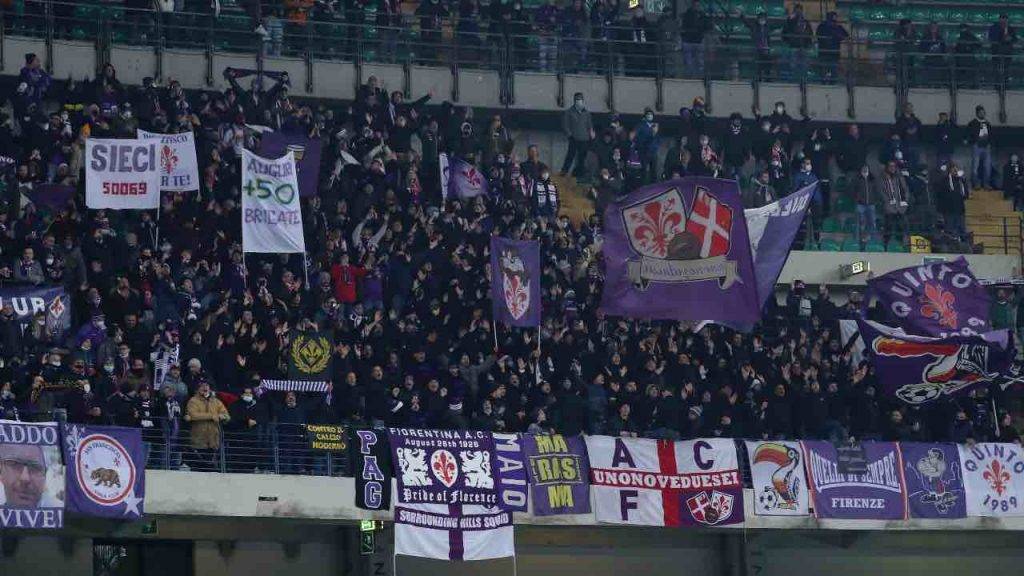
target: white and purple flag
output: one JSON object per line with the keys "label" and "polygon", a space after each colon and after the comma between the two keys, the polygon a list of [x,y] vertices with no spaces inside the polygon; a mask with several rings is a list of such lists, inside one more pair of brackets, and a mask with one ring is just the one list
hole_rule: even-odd
{"label": "white and purple flag", "polygon": [[538,327],[541,320],[541,271],[539,243],[535,241],[520,241],[492,236],[490,247],[491,277],[491,294],[494,319],[510,326],[525,327]]}
{"label": "white and purple flag", "polygon": [[482,195],[488,194],[489,190],[487,181],[483,174],[472,164],[456,156],[441,153],[439,160],[439,165],[441,173],[442,192],[445,198],[451,197],[458,198],[470,198]]}
{"label": "white and purple flag", "polygon": [[476,505],[405,504],[396,506],[394,517],[394,550],[396,555],[402,555],[443,560],[459,561],[484,560],[515,556],[512,512]]}
{"label": "white and purple flag", "polygon": [[69,512],[91,516],[132,520],[142,516],[145,493],[145,453],[140,429],[134,428],[69,425],[65,428],[64,453],[67,469],[67,499]]}

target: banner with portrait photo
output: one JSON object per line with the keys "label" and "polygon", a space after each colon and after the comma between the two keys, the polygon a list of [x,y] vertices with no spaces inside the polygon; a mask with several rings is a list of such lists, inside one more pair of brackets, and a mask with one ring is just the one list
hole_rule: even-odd
{"label": "banner with portrait photo", "polygon": [[28,423],[0,420],[0,529],[59,529],[63,527],[65,482],[64,469],[61,460],[60,436],[57,423]]}

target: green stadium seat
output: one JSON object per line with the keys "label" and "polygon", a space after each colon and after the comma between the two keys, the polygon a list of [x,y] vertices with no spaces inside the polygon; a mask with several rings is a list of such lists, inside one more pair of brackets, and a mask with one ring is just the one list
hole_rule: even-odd
{"label": "green stadium seat", "polygon": [[904,245],[902,238],[894,237],[887,242],[886,247],[886,252],[895,253],[899,253],[908,251]]}
{"label": "green stadium seat", "polygon": [[893,26],[885,23],[884,25],[875,25],[870,28],[868,32],[868,38],[870,41],[881,42],[889,42],[893,40],[895,33]]}
{"label": "green stadium seat", "polygon": [[[840,195],[836,202],[836,211],[840,213],[850,213],[855,212],[855,204],[851,196],[845,195]],[[845,179],[844,182],[841,186],[845,191]]]}
{"label": "green stadium seat", "polygon": [[841,227],[841,231],[846,234],[856,234],[857,228],[857,223],[855,217],[847,217],[842,219]]}
{"label": "green stadium seat", "polygon": [[819,245],[819,250],[822,251],[836,252],[840,251],[841,247],[839,243],[835,240],[830,238],[822,239]]}
{"label": "green stadium seat", "polygon": [[877,239],[871,239],[866,243],[864,251],[869,252],[886,252],[886,247],[884,243]]}
{"label": "green stadium seat", "polygon": [[830,217],[823,219],[821,227],[821,232],[830,234],[839,232],[839,224],[835,218]]}
{"label": "green stadium seat", "polygon": [[842,243],[841,250],[845,252],[860,252],[860,244],[856,237],[847,237]]}
{"label": "green stadium seat", "polygon": [[848,12],[848,16],[851,22],[858,23],[863,21],[868,18],[868,12],[866,7],[862,5],[855,5],[850,7]]}

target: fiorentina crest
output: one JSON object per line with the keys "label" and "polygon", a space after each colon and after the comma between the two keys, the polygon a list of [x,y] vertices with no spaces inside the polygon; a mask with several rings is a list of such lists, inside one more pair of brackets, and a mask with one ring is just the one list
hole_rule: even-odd
{"label": "fiorentina crest", "polygon": [[494,318],[508,325],[520,327],[530,327],[540,325],[540,259],[539,244],[535,241],[519,241],[493,236],[490,244],[491,276],[491,290]]}
{"label": "fiorentina crest", "polygon": [[652,283],[681,283],[717,279],[722,290],[729,288],[737,279],[737,263],[727,259],[732,241],[733,211],[706,188],[698,185],[691,207],[688,212],[682,195],[677,187],[670,187],[660,194],[646,199],[623,209],[622,216],[630,248],[640,257],[628,262],[628,274],[631,281],[643,291]]}

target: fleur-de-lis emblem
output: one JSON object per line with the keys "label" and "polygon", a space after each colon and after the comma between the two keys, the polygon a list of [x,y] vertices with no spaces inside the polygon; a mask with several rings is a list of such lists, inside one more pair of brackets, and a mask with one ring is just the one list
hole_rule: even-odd
{"label": "fleur-de-lis emblem", "polygon": [[520,276],[511,274],[503,274],[503,289],[506,302],[509,312],[514,319],[519,320],[527,311],[529,307],[529,293],[530,283],[528,280],[524,282]]}
{"label": "fleur-de-lis emblem", "polygon": [[480,174],[475,168],[471,167],[464,172],[464,175],[467,182],[474,187],[480,187],[482,183],[482,179]]}
{"label": "fleur-de-lis emblem", "polygon": [[626,213],[626,222],[632,244],[642,254],[657,258],[665,258],[668,254],[670,243],[674,237],[682,231],[685,223],[685,214],[678,192],[672,190],[662,196],[651,200],[635,208],[628,209]]}
{"label": "fleur-de-lis emblem", "polygon": [[178,157],[170,146],[164,145],[161,151],[161,167],[164,173],[169,174],[175,169],[179,161]]}
{"label": "fleur-de-lis emblem", "polygon": [[431,468],[434,474],[445,486],[450,487],[454,484],[458,476],[458,471],[457,464],[453,455],[448,450],[439,450],[434,452],[431,458]]}
{"label": "fleur-de-lis emblem", "polygon": [[922,316],[939,321],[939,325],[951,328],[956,328],[958,316],[955,306],[955,295],[950,291],[944,290],[940,284],[926,283],[924,289],[925,294],[920,299],[922,306],[920,310]]}
{"label": "fleur-de-lis emblem", "polygon": [[1011,475],[1001,463],[997,460],[992,460],[983,474],[983,478],[988,481],[991,488],[995,491],[998,496],[1002,496],[1008,489],[1008,484],[1011,479]]}

